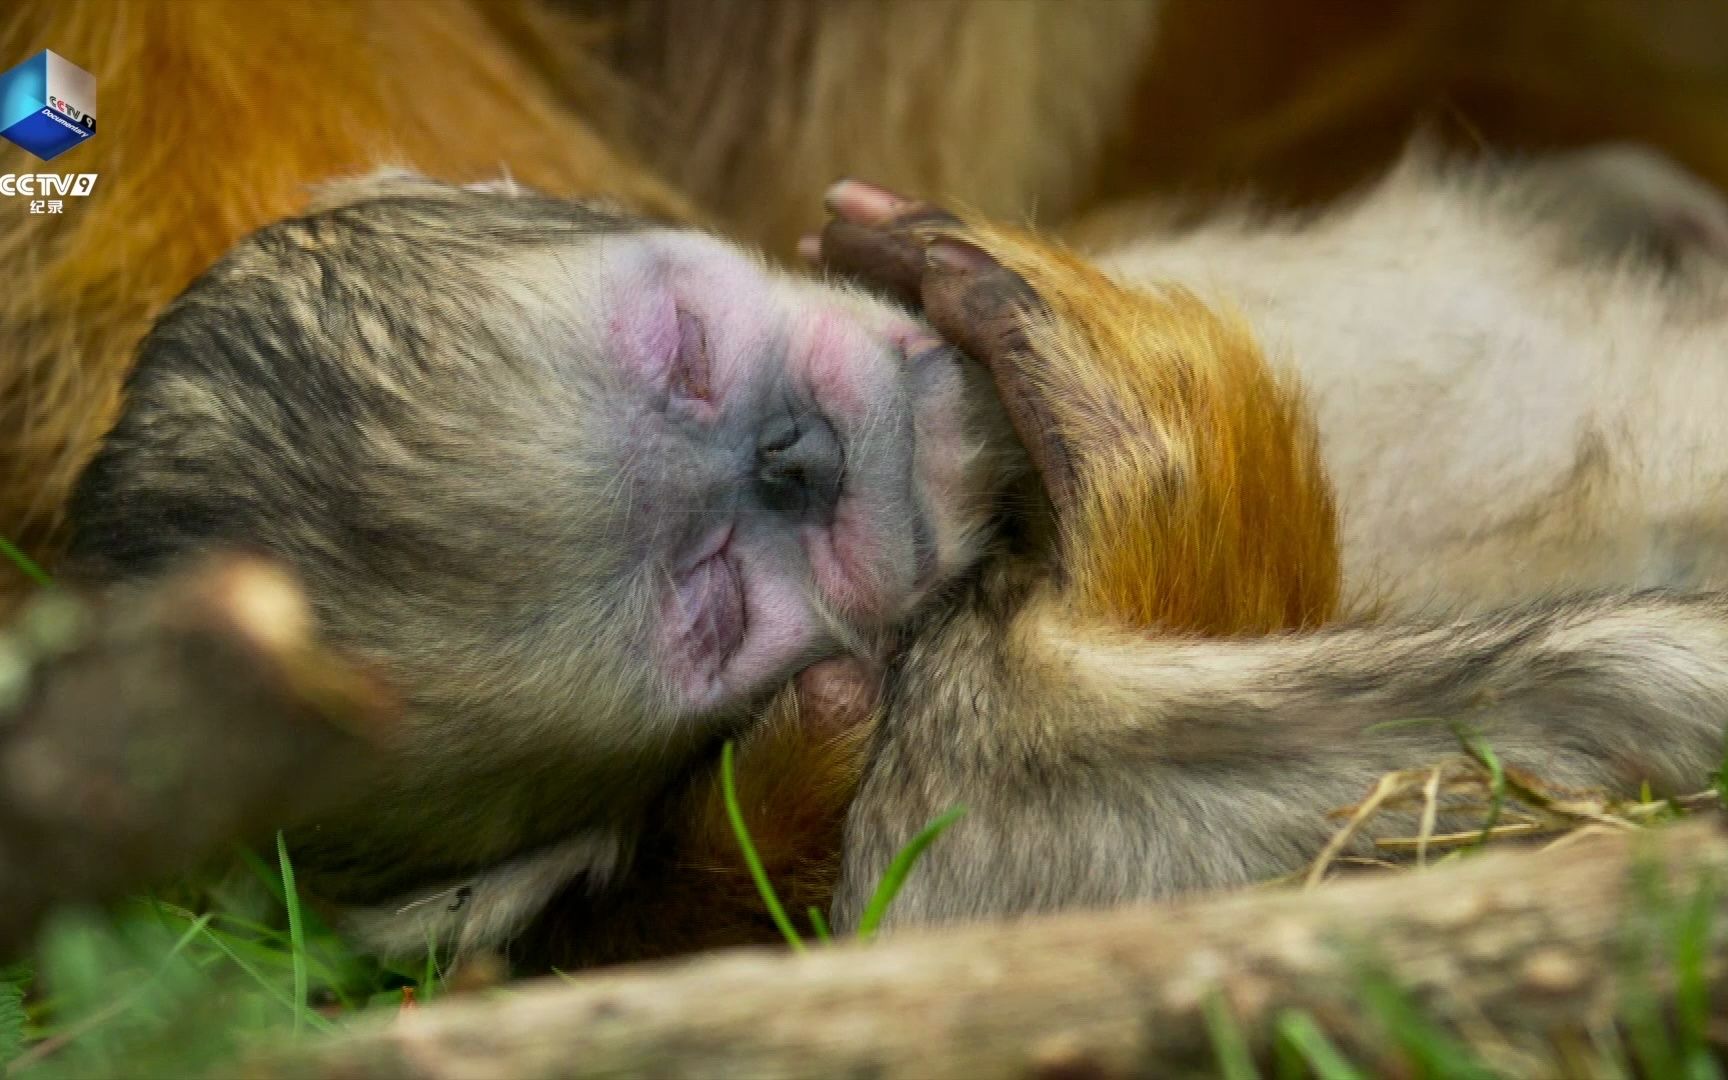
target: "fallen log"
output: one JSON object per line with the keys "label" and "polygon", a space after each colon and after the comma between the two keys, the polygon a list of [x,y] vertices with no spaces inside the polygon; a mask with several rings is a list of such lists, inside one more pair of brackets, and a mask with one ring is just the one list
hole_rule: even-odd
{"label": "fallen log", "polygon": [[1631,995],[1670,999],[1676,987],[1671,931],[1674,912],[1700,902],[1714,918],[1700,985],[1722,1001],[1728,984],[1718,945],[1728,920],[1728,887],[1700,890],[1702,883],[1728,881],[1728,834],[1714,818],[1663,828],[1587,837],[1543,853],[1488,853],[1427,870],[1355,878],[1308,891],[1266,890],[1150,907],[906,933],[882,941],[822,947],[802,956],[764,948],[723,952],[687,961],[539,983],[490,998],[454,1000],[361,1025],[325,1040],[274,1049],[246,1063],[249,1076],[509,1077],[1084,1077],[1213,1075],[1219,1058],[1205,1018],[1222,1005],[1257,1056],[1267,1055],[1272,1021],[1289,1009],[1302,1010],[1349,1052],[1385,1071],[1400,1071],[1399,1053],[1362,994],[1366,977],[1388,979],[1414,1008],[1506,1073],[1578,1075]]}
{"label": "fallen log", "polygon": [[231,556],[212,559],[161,583],[108,600],[67,590],[43,590],[0,633],[0,958],[26,947],[47,910],[64,903],[101,901],[195,866],[239,840],[259,839],[355,782],[392,707],[377,683],[354,672],[314,642],[312,612],[286,573],[258,558]]}

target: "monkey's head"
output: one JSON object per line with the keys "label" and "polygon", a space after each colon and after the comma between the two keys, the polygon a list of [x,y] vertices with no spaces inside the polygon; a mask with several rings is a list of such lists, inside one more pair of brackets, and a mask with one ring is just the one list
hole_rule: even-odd
{"label": "monkey's head", "polygon": [[394,173],[349,186],[329,205],[254,233],[187,289],[144,340],[121,419],[84,475],[74,501],[75,559],[104,578],[147,576],[193,550],[232,544],[268,549],[302,575],[333,640],[392,675],[415,709],[412,756],[419,780],[479,775],[564,777],[545,800],[596,806],[640,801],[643,782],[727,728],[805,664],[856,645],[905,614],[973,558],[1001,465],[998,422],[982,382],[903,311],[853,289],[784,275],[715,237],[584,205],[508,191],[464,189]]}

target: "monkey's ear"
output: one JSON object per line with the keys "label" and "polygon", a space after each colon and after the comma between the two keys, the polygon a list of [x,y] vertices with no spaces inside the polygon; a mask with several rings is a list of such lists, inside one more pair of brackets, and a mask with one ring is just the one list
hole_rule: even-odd
{"label": "monkey's ear", "polygon": [[383,197],[405,195],[447,194],[455,188],[451,185],[442,183],[405,167],[387,166],[363,175],[339,178],[321,183],[314,187],[307,210],[311,212],[323,211]]}

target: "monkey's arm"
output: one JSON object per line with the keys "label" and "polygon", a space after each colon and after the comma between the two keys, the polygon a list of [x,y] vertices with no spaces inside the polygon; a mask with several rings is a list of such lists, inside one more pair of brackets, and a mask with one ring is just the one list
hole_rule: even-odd
{"label": "monkey's arm", "polygon": [[[834,923],[850,927],[893,854],[925,823],[957,804],[970,811],[926,852],[890,913],[892,923],[909,924],[1154,898],[1263,880],[1304,868],[1340,826],[1328,813],[1357,802],[1390,770],[1429,764],[1460,747],[1453,725],[1479,731],[1502,760],[1552,785],[1634,794],[1645,781],[1658,791],[1696,790],[1720,761],[1728,709],[1728,598],[1644,594],[1575,600],[1453,622],[1371,626],[1227,641],[1152,639],[1075,614],[1059,590],[1037,585],[1029,595],[998,579],[916,644],[896,673],[869,771],[849,818]],[[1350,851],[1370,854],[1374,837],[1415,833],[1409,816],[1373,818]]]}
{"label": "monkey's arm", "polygon": [[838,219],[823,234],[823,257],[921,303],[935,327],[990,369],[1008,414],[1043,480],[1058,523],[1057,573],[1075,613],[1112,617],[1133,626],[1211,635],[1250,633],[1319,625],[1336,613],[1340,574],[1335,508],[1320,458],[1317,436],[1299,389],[1274,375],[1244,321],[1174,286],[1154,292],[1121,286],[1063,249],[999,226],[968,222],[863,185],[848,183],[829,195]]}

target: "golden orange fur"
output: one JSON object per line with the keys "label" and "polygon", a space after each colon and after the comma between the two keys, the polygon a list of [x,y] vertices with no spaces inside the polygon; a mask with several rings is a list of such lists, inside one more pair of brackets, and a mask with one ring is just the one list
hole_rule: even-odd
{"label": "golden orange fur", "polygon": [[1035,360],[1025,373],[1077,460],[1077,512],[1063,518],[1059,561],[1070,581],[1067,593],[1082,611],[1168,632],[1218,636],[1314,627],[1337,614],[1341,574],[1335,506],[1321,460],[1317,432],[1299,390],[1273,373],[1244,320],[1212,309],[1188,291],[1174,285],[1155,293],[1119,285],[1065,251],[1009,230],[975,225],[964,235],[1027,280],[1049,311],[1023,319]]}

